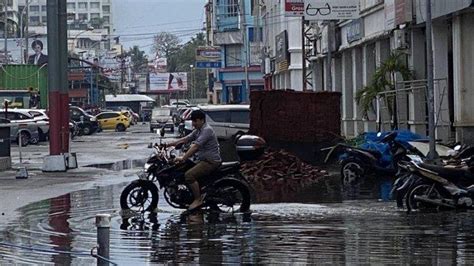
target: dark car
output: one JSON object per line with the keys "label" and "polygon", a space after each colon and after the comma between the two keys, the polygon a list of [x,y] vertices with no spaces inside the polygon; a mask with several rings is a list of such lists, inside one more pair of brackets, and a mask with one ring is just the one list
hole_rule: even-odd
{"label": "dark car", "polygon": [[70,106],[69,110],[70,112],[70,119],[77,123],[77,125],[80,129],[83,134],[85,135],[89,135],[100,130],[99,124],[96,118],[85,112],[82,108],[74,106]]}

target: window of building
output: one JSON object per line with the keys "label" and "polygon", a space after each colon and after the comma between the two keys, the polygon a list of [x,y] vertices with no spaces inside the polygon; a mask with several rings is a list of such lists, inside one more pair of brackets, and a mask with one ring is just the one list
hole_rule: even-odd
{"label": "window of building", "polygon": [[78,19],[81,20],[88,20],[88,14],[86,13],[81,13],[78,15]]}
{"label": "window of building", "polygon": [[259,37],[259,40],[256,35],[257,34],[256,30],[257,29],[253,27],[249,27],[248,30],[248,39],[250,42],[254,42],[260,40],[262,40],[263,36],[263,30],[260,26],[260,29],[258,33]]}
{"label": "window of building", "polygon": [[100,3],[98,2],[91,2],[90,4],[90,8],[93,9],[99,9],[100,7]]}
{"label": "window of building", "polygon": [[70,10],[74,10],[76,8],[76,4],[74,3],[67,3],[67,9]]}
{"label": "window of building", "polygon": [[110,22],[110,17],[108,16],[103,16],[104,25],[105,24],[109,24]]}
{"label": "window of building", "polygon": [[110,12],[110,6],[108,5],[104,5],[103,7],[102,5],[102,10],[104,14],[109,14]]}
{"label": "window of building", "polygon": [[87,2],[79,2],[78,6],[80,10],[81,9],[87,9]]}
{"label": "window of building", "polygon": [[30,24],[34,24],[34,25],[39,23],[40,21],[40,17],[38,16],[30,16]]}
{"label": "window of building", "polygon": [[227,16],[232,17],[238,16],[239,6],[238,0],[227,0],[226,10]]}
{"label": "window of building", "polygon": [[47,16],[42,16],[42,21],[43,23],[47,22]]}
{"label": "window of building", "polygon": [[47,6],[46,5],[42,5],[41,8],[42,12],[46,12],[47,10]]}
{"label": "window of building", "polygon": [[39,12],[40,8],[40,6],[36,5],[31,5],[29,8],[30,12]]}
{"label": "window of building", "polygon": [[94,19],[100,18],[100,13],[91,13],[90,16],[91,20]]}
{"label": "window of building", "polygon": [[236,66],[241,66],[241,46],[239,45],[229,45],[225,47],[225,63],[227,67]]}

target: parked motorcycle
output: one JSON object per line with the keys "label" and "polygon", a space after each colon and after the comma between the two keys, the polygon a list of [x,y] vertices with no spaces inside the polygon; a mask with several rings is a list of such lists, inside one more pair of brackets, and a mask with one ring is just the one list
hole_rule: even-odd
{"label": "parked motorcycle", "polygon": [[474,157],[461,160],[461,164],[457,167],[453,166],[440,166],[428,164],[418,161],[411,161],[407,167],[411,173],[412,183],[409,187],[405,197],[406,205],[408,211],[423,209],[439,210],[445,208],[451,209],[466,208],[473,208],[474,190]]}
{"label": "parked motorcycle", "polygon": [[[186,209],[193,201],[193,195],[191,189],[185,181],[184,173],[196,164],[190,160],[177,164],[174,163],[174,148],[169,147],[164,144],[155,144],[153,153],[145,165],[143,172],[139,174],[139,179],[132,182],[123,190],[120,199],[120,205],[123,210],[132,210],[136,212],[154,211],[157,206],[159,197],[157,184],[163,190],[163,194],[166,201],[169,205],[175,208]],[[248,184],[240,172],[240,162],[223,162],[219,169],[199,182],[204,203],[203,206],[221,212],[247,212],[250,207],[250,192]]]}
{"label": "parked motorcycle", "polygon": [[[397,178],[393,184],[391,193],[392,197],[396,199],[397,205],[398,207],[403,208],[407,193],[415,186],[420,184],[423,180],[411,171],[410,166],[414,163],[422,163],[424,159],[424,156],[412,155],[406,155],[409,159],[408,161],[402,160],[398,162],[398,169]],[[464,145],[456,145],[449,156],[444,156],[440,159],[444,166],[449,167],[457,167],[455,168],[467,167],[466,163],[473,155],[474,148],[472,146]]]}
{"label": "parked motorcycle", "polygon": [[343,190],[347,190],[349,188],[362,181],[365,175],[373,173],[381,177],[395,177],[398,171],[398,162],[407,156],[407,154],[414,154],[421,155],[418,150],[412,148],[395,139],[399,133],[395,132],[391,132],[381,139],[380,143],[387,144],[391,157],[391,162],[383,164],[382,156],[385,156],[379,151],[355,147],[343,144],[339,144],[332,148],[328,154],[325,161],[328,162],[332,156],[341,154],[344,154],[340,162],[341,168],[341,179]]}

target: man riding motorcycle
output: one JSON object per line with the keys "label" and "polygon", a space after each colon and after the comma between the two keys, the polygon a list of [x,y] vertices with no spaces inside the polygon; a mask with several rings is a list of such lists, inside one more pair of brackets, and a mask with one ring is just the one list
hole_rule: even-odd
{"label": "man riding motorcycle", "polygon": [[220,155],[219,144],[213,128],[206,123],[205,113],[200,110],[194,110],[191,114],[192,125],[194,129],[192,133],[167,145],[174,146],[191,142],[191,145],[188,151],[181,157],[177,157],[175,160],[176,163],[182,162],[187,160],[196,154],[198,158],[198,161],[195,166],[185,172],[185,180],[190,186],[195,200],[189,205],[188,211],[199,209],[203,205],[203,200],[201,196],[200,187],[198,182],[200,178],[202,178],[210,174],[220,166],[222,162]]}

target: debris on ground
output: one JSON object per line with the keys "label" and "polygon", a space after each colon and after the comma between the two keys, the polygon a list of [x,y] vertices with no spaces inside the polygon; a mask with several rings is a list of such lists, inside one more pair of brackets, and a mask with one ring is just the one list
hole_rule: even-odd
{"label": "debris on ground", "polygon": [[313,184],[323,177],[328,176],[328,172],[306,163],[302,161],[296,156],[284,150],[268,150],[263,154],[259,160],[244,162],[241,166],[241,171],[256,191],[275,191],[296,192],[303,188]]}

